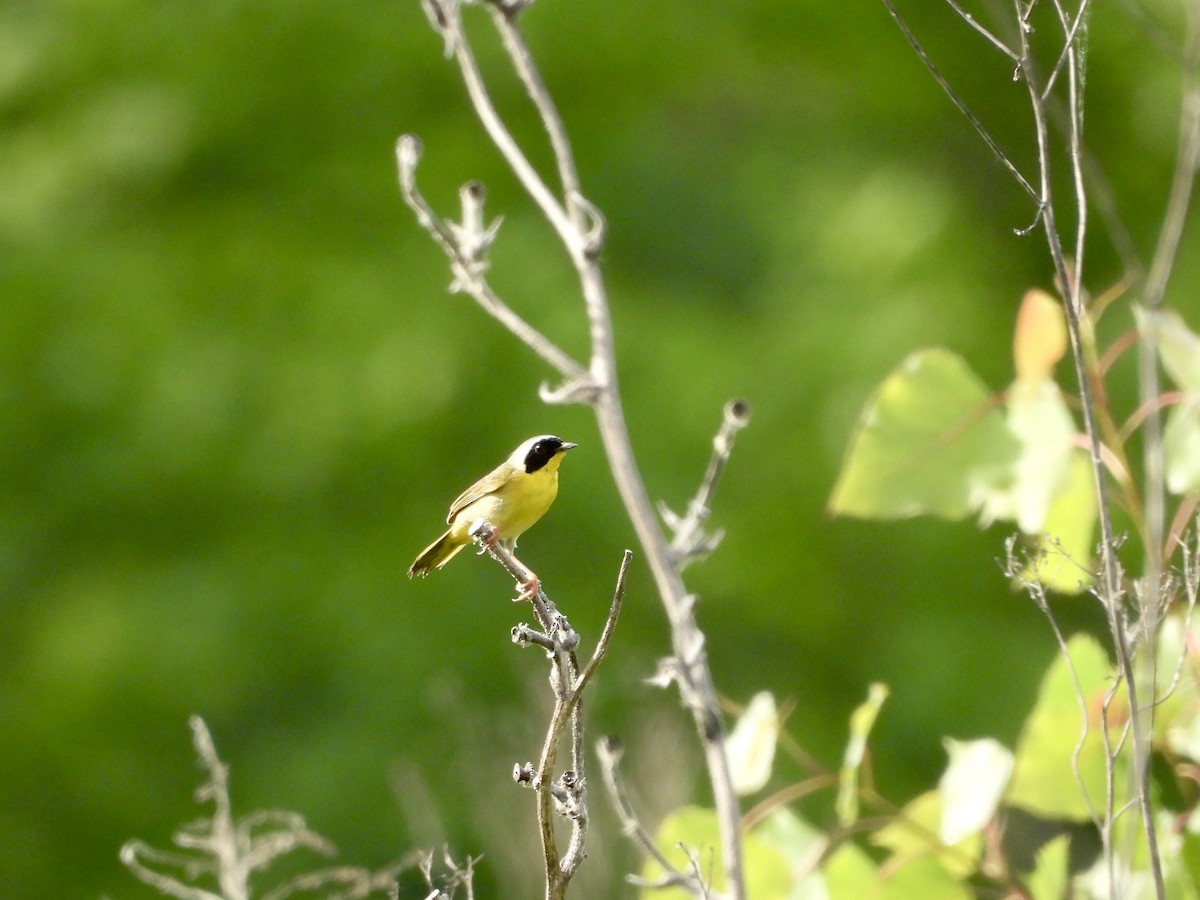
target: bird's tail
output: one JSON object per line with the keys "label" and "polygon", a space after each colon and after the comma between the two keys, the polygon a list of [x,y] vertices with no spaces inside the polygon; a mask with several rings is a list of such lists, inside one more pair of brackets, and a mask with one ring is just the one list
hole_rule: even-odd
{"label": "bird's tail", "polygon": [[411,578],[415,576],[420,577],[426,576],[435,569],[439,569],[449,562],[466,544],[456,542],[448,530],[420,554],[409,569],[407,574]]}

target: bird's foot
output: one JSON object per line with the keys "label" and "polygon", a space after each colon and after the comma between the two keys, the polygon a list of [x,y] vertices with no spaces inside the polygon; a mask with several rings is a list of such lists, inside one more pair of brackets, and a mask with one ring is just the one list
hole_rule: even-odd
{"label": "bird's foot", "polygon": [[540,589],[540,581],[535,573],[529,572],[529,578],[527,581],[518,583],[521,590],[521,592],[515,601],[530,600],[536,597]]}
{"label": "bird's foot", "polygon": [[497,543],[499,539],[499,530],[486,520],[480,519],[472,525],[468,532],[471,537],[482,540],[482,545],[477,555],[483,555]]}

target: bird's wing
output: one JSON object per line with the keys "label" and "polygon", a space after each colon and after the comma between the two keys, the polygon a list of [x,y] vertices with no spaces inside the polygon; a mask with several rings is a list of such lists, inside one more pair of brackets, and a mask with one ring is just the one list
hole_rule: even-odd
{"label": "bird's wing", "polygon": [[505,469],[501,467],[486,475],[458,496],[451,506],[446,520],[447,524],[451,524],[459,512],[474,502],[500,489],[505,483]]}

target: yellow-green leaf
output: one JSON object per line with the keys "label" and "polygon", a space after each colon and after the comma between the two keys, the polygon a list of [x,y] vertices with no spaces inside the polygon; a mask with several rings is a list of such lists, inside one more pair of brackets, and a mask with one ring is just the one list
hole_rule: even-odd
{"label": "yellow-green leaf", "polygon": [[851,824],[858,818],[858,774],[865,752],[869,736],[881,709],[889,694],[889,688],[883,683],[874,683],[869,688],[868,699],[854,710],[850,718],[850,736],[844,754],[842,767],[839,774],[839,789],[836,801],[836,807],[839,821],[843,826]]}
{"label": "yellow-green leaf", "polygon": [[948,752],[949,764],[939,782],[938,790],[941,800],[941,816],[939,836],[944,843],[951,845],[971,835],[979,833],[993,818],[1011,774],[1014,759],[1011,751],[992,738],[963,741],[946,738],[943,742]]}
{"label": "yellow-green leaf", "polygon": [[985,523],[995,520],[1015,521],[1023,534],[1041,533],[1052,504],[1066,486],[1070,458],[1075,443],[1076,427],[1057,384],[1050,380],[1032,382],[1017,380],[1007,393],[1007,425],[1021,448],[1013,466],[1013,478],[1010,484],[988,496],[982,516]]}
{"label": "yellow-green leaf", "polygon": [[1156,311],[1135,307],[1135,314],[1140,331],[1155,338],[1164,369],[1179,388],[1187,392],[1200,394],[1200,338],[1188,328],[1179,313],[1173,310]]}
{"label": "yellow-green leaf", "polygon": [[759,839],[776,850],[790,865],[792,872],[792,885],[788,900],[816,900],[830,896],[823,871],[815,865],[829,845],[829,837],[825,833],[799,816],[788,807],[784,806],[776,809],[754,829],[753,834]]}
{"label": "yellow-green leaf", "polygon": [[1060,900],[1065,896],[1068,883],[1068,861],[1069,839],[1065,834],[1050,841],[1038,850],[1035,857],[1035,868],[1029,879],[1029,888],[1034,900]]}
{"label": "yellow-green leaf", "polygon": [[951,845],[943,842],[939,835],[943,817],[943,799],[938,791],[930,791],[918,796],[905,805],[900,815],[876,832],[872,839],[874,843],[889,850],[892,855],[886,867],[890,869],[921,857],[937,857],[944,869],[955,877],[968,877],[975,872],[983,847],[982,837],[978,832],[965,835]]}
{"label": "yellow-green leaf", "polygon": [[1180,494],[1200,490],[1200,394],[1185,393],[1181,401],[1169,411],[1163,437],[1163,446],[1166,463],[1166,484],[1171,493]]}
{"label": "yellow-green leaf", "polygon": [[[720,852],[720,840],[716,814],[712,809],[688,806],[679,809],[668,815],[660,825],[656,837],[656,843],[677,870],[691,874],[698,872],[717,891],[725,890],[725,875]],[[775,848],[752,833],[743,833],[743,857],[747,892],[750,897],[775,898],[788,898],[793,878],[788,863]],[[665,890],[647,889],[641,895],[649,900],[689,900],[693,895],[680,887]],[[651,882],[663,877],[663,869],[654,861],[649,859],[643,868],[642,876]]]}
{"label": "yellow-green leaf", "polygon": [[1094,567],[1092,561],[1098,512],[1091,462],[1087,453],[1077,449],[1070,456],[1065,482],[1053,499],[1040,534],[1035,537],[1031,553],[1032,563],[1024,568],[1021,576],[1030,581],[1038,581],[1048,589],[1062,593],[1080,593],[1092,584]]}
{"label": "yellow-green leaf", "polygon": [[828,893],[829,900],[862,900],[876,896],[877,867],[867,853],[853,843],[845,842],[828,858],[822,868]]}
{"label": "yellow-green leaf", "polygon": [[754,696],[726,739],[725,744],[734,790],[740,795],[752,794],[762,789],[770,778],[779,731],[779,718],[773,694],[766,692],[760,692]]}
{"label": "yellow-green leaf", "polygon": [[[1048,819],[1089,820],[1091,809],[1104,809],[1106,778],[1106,753],[1101,729],[1101,708],[1111,683],[1112,667],[1105,651],[1094,638],[1083,635],[1072,638],[1067,644],[1074,671],[1061,656],[1056,656],[1041,683],[1035,708],[1027,720],[1016,750],[1014,769],[1006,799],[1009,804]],[[1123,722],[1122,704],[1115,701],[1108,709],[1108,721],[1115,742]],[[1076,761],[1075,755],[1086,720],[1087,735]],[[1124,801],[1118,797],[1117,807]]]}
{"label": "yellow-green leaf", "polygon": [[831,513],[870,518],[902,518],[925,514],[958,520],[980,509],[986,497],[1008,485],[1019,446],[986,387],[959,356],[943,349],[928,349],[913,354],[888,376],[864,410],[829,503]]}
{"label": "yellow-green leaf", "polygon": [[888,874],[882,883],[882,890],[876,895],[882,900],[957,900],[971,900],[975,896],[969,886],[949,871],[939,857],[921,857],[908,862]]}

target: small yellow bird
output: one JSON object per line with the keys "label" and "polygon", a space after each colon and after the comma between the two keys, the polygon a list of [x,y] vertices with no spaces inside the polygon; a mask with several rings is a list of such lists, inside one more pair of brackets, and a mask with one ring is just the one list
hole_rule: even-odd
{"label": "small yellow bird", "polygon": [[[546,513],[556,498],[558,487],[558,470],[565,452],[578,445],[551,435],[542,435],[528,439],[515,449],[506,461],[461,494],[452,504],[446,521],[450,528],[417,557],[408,571],[408,577],[425,576],[447,564],[461,549],[472,541],[470,533],[480,521],[487,521],[495,530],[495,539],[511,550],[516,546],[517,539]],[[522,586],[528,591],[537,592],[537,579],[534,575],[529,584]]]}

